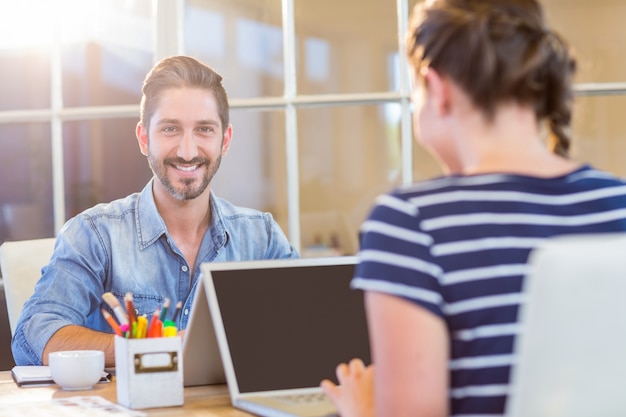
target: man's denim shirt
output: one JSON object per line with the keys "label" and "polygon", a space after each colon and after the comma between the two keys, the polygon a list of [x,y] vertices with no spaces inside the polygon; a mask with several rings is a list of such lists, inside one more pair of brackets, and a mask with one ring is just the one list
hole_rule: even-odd
{"label": "man's denim shirt", "polygon": [[[237,207],[211,194],[212,223],[203,239],[191,279],[188,264],[170,236],[154,202],[151,180],[141,192],[107,204],[100,204],[80,214],[66,223],[58,236],[50,263],[42,269],[42,276],[35,288],[34,294],[24,305],[12,342],[12,349],[16,365],[41,365],[43,349],[53,334],[66,325],[76,324],[100,331],[112,333],[112,329],[102,316],[101,307],[111,311],[101,298],[105,292],[111,292],[122,302],[124,295],[131,291],[138,315],[151,314],[169,297],[172,306],[182,299],[183,307],[177,321],[180,328],[186,328],[190,310],[202,262],[215,262],[298,257],[297,253],[271,215],[250,209]],[[175,309],[171,308],[167,318],[171,318]]]}

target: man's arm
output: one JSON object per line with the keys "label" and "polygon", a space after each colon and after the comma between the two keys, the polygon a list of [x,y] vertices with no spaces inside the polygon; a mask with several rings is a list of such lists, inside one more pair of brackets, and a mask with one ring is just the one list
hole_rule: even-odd
{"label": "man's arm", "polygon": [[115,366],[114,336],[115,335],[96,331],[77,325],[68,325],[58,330],[50,339],[43,350],[42,361],[44,365],[48,365],[48,354],[55,351],[74,350],[102,350],[105,355],[105,367],[111,367]]}

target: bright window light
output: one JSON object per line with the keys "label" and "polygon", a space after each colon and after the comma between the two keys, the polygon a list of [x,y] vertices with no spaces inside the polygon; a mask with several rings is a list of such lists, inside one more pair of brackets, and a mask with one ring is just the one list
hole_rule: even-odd
{"label": "bright window light", "polygon": [[12,49],[50,46],[56,38],[63,43],[84,42],[100,35],[102,19],[117,2],[86,0],[18,0],[0,0],[0,7],[3,11],[3,22],[0,26],[0,49]]}

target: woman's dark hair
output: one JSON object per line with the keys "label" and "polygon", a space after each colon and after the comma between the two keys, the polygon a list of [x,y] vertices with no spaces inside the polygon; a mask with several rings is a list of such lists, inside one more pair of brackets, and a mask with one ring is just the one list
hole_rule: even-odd
{"label": "woman's dark hair", "polygon": [[514,101],[533,108],[538,121],[547,122],[552,134],[549,145],[553,152],[566,156],[570,147],[569,127],[571,120],[573,97],[572,85],[576,64],[565,41],[548,26],[541,7],[536,0],[431,0],[416,6],[408,35],[408,56],[417,77],[423,67],[431,67],[444,76],[449,77],[466,92],[473,102],[489,118],[493,117],[497,104]]}

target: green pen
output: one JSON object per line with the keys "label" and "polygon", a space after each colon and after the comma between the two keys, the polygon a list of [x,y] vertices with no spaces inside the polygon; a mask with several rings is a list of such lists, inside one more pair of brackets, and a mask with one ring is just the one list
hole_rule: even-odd
{"label": "green pen", "polygon": [[170,304],[170,302],[169,298],[166,298],[165,300],[159,316],[159,320],[163,322],[164,320],[165,322],[165,317]]}
{"label": "green pen", "polygon": [[166,337],[172,337],[177,335],[177,328],[174,321],[170,320],[167,320],[163,322],[163,336]]}

